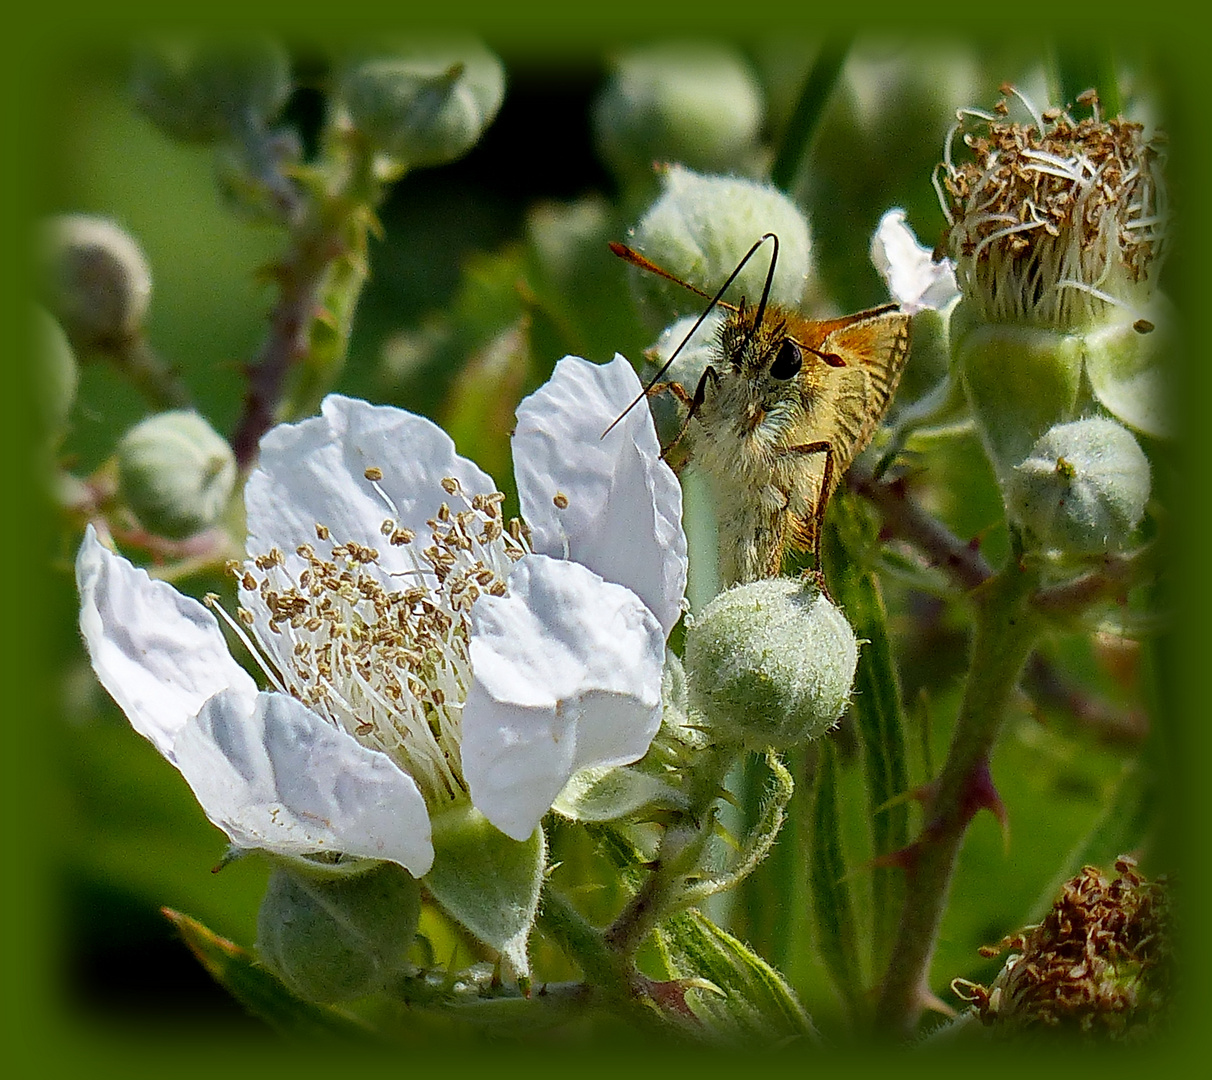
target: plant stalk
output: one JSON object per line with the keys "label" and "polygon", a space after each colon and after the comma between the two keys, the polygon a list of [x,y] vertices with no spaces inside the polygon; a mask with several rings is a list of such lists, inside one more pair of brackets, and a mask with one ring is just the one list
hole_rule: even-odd
{"label": "plant stalk", "polygon": [[927,822],[920,837],[899,855],[906,872],[906,890],[895,942],[881,989],[875,1017],[877,1029],[892,1037],[907,1038],[913,1034],[929,994],[928,975],[958,853],[969,822],[982,807],[1001,814],[1002,808],[989,772],[989,756],[1004,723],[1006,708],[1042,622],[1031,606],[1031,596],[1038,583],[1038,573],[1024,568],[1013,554],[1003,569],[975,594],[977,614],[967,682],[947,759],[934,785]]}

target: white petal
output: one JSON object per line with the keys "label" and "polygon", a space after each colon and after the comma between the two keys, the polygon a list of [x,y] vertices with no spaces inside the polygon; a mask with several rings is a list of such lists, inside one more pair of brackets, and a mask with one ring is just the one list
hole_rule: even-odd
{"label": "white petal", "polygon": [[[245,497],[248,534],[246,550],[251,558],[277,547],[285,554],[285,571],[295,581],[306,564],[295,552],[302,542],[319,546],[321,555],[328,554],[316,537],[316,523],[328,526],[333,543],[352,541],[379,550],[379,563],[364,566],[366,574],[381,574],[381,584],[390,590],[400,588],[401,574],[417,572],[416,553],[431,541],[426,521],[434,517],[442,503],[454,501],[440,486],[446,476],[458,479],[469,494],[493,492],[496,485],[471,461],[459,456],[450,437],[431,421],[397,408],[371,405],[361,400],[330,394],[322,403],[321,415],[295,424],[279,424],[262,438],[259,463],[246,484]],[[292,639],[270,631],[268,610],[257,594],[240,591],[241,604],[253,614],[255,635],[279,668],[290,667]],[[379,529],[389,517],[418,534],[416,545],[391,546]],[[378,483],[394,505],[395,512],[364,476],[369,467],[381,468],[384,477]]]}
{"label": "white petal", "polygon": [[[532,530],[532,547],[539,553],[572,558],[607,580],[626,586],[648,604],[667,634],[679,618],[686,581],[686,540],[681,523],[681,491],[675,474],[660,458],[660,449],[650,412],[642,400],[603,438],[603,433],[643,391],[638,378],[623,356],[606,365],[595,365],[574,356],[561,359],[550,381],[518,406],[513,448],[522,514]],[[567,499],[566,509],[556,505],[559,495]]]}
{"label": "white petal", "polygon": [[[441,504],[452,500],[440,487],[443,477],[457,478],[470,494],[495,492],[493,480],[473,463],[459,456],[450,437],[431,421],[396,408],[372,404],[332,394],[324,399],[321,416],[295,424],[277,425],[261,439],[259,464],[250,477],[245,490],[249,555],[263,553],[276,544],[291,560],[299,543],[316,543],[315,524],[328,525],[334,542],[351,541],[378,548],[387,570],[412,567],[402,549],[388,546],[378,528],[390,516],[429,543],[425,522],[434,517]],[[394,512],[364,476],[367,468],[381,468],[384,478],[378,483],[399,512]]]}
{"label": "white petal", "polygon": [[516,840],[528,838],[574,771],[584,767],[627,764],[644,755],[659,725],[664,633],[650,610],[629,590],[605,581],[581,565],[534,555],[522,559],[510,574],[507,597],[482,597],[473,608],[470,650],[473,679],[463,710],[462,764],[474,804],[497,827]]}
{"label": "white petal", "polygon": [[214,615],[195,599],[182,595],[166,582],[152,580],[147,573],[103,547],[91,525],[86,528],[75,566],[81,602],[80,626],[96,675],[136,729],[172,762],[176,735],[212,695],[229,688],[241,699],[250,702],[257,692],[254,682],[232,657]]}
{"label": "white petal", "polygon": [[870,256],[877,270],[884,279],[892,296],[908,314],[913,314],[924,309],[942,310],[959,294],[953,266],[949,259],[934,261],[930,249],[921,246],[906,222],[906,213],[899,208],[887,211],[882,217],[871,242]]}
{"label": "white petal", "polygon": [[348,734],[327,723],[297,700],[277,693],[260,693],[253,702],[225,691],[206,703],[195,721],[184,727],[176,743],[177,764],[210,820],[225,831],[236,847],[264,849],[290,855],[330,851],[397,862],[418,878],[428,871],[434,859],[427,810],[415,783],[385,755],[362,746]]}

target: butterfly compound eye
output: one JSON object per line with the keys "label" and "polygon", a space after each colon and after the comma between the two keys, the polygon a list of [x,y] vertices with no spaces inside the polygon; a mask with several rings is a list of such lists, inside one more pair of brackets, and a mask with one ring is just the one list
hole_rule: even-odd
{"label": "butterfly compound eye", "polygon": [[780,345],[770,369],[770,375],[774,378],[781,380],[791,379],[798,374],[802,366],[802,354],[800,348],[794,341],[787,339]]}

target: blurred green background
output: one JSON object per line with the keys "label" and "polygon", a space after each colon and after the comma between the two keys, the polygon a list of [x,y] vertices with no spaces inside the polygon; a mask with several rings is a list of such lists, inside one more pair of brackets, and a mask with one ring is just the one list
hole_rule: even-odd
{"label": "blurred green background", "polygon": [[[380,212],[385,238],[371,243],[371,277],[358,308],[347,366],[335,390],[431,415],[509,491],[508,433],[515,404],[569,351],[603,362],[619,351],[636,362],[653,337],[632,302],[626,269],[605,249],[607,239],[622,239],[656,189],[653,178],[620,177],[600,155],[591,118],[616,53],[587,45],[548,50],[488,39],[507,66],[507,90],[502,112],[473,151],[453,165],[411,173],[394,186]],[[251,858],[211,874],[225,847],[174,770],[130,728],[92,676],[75,629],[76,601],[70,566],[79,533],[62,527],[54,533],[52,586],[44,608],[53,643],[54,705],[45,733],[51,780],[41,812],[52,852],[51,919],[59,985],[73,1015],[141,1030],[152,1018],[191,1027],[212,1022],[237,1031],[252,1025],[199,968],[158,911],[164,905],[189,913],[240,944],[251,945],[265,868]],[[274,294],[255,273],[281,249],[281,233],[232,215],[217,191],[210,151],[172,145],[130,106],[123,49],[65,51],[43,75],[50,129],[37,183],[38,213],[87,212],[112,217],[138,238],[154,270],[149,340],[181,372],[203,414],[228,435],[239,412],[242,364],[255,355]],[[1031,678],[992,763],[1011,826],[1004,836],[991,815],[978,816],[965,843],[933,969],[932,989],[956,1006],[946,987],[955,975],[988,982],[997,966],[975,952],[1031,919],[1069,857],[1108,813],[1122,826],[1138,794],[1131,778],[1159,715],[1150,715],[1138,651],[1078,632],[1047,641],[1040,652],[1066,680],[1060,689]],[[1049,52],[1020,45],[860,38],[853,44],[792,192],[809,215],[820,282],[820,312],[858,309],[886,299],[867,254],[871,233],[884,210],[901,205],[924,244],[939,240],[944,223],[930,180],[957,106],[991,106],[1006,81],[1046,100]],[[944,756],[964,666],[965,609],[888,582],[888,601],[906,699],[916,727],[911,733],[911,782],[922,784]],[[767,876],[758,900],[734,911],[734,931],[783,969],[826,1029],[837,1004],[808,934],[787,937],[787,924],[808,925],[803,913],[785,909],[806,887]],[[922,459],[924,497],[959,536],[983,536],[992,557],[1004,546],[999,499],[974,435],[941,442]],[[752,167],[759,174],[777,147],[821,40],[774,36],[724,42],[760,85],[766,108]],[[98,467],[147,406],[112,370],[86,365],[63,460],[79,476]],[[1171,92],[1161,58],[1145,44],[1114,49],[1121,100],[1164,114]],[[286,112],[308,140],[316,131],[330,57],[316,40],[289,40],[300,84]],[[852,866],[869,857],[861,772],[842,726],[843,804]],[[208,579],[180,583],[195,596],[219,583]]]}

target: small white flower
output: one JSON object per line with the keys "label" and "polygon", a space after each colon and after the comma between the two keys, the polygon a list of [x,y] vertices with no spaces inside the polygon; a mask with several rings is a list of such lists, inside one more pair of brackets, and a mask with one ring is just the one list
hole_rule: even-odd
{"label": "small white flower", "polygon": [[916,236],[906,222],[906,214],[902,209],[894,208],[884,213],[872,239],[870,253],[873,264],[885,281],[893,299],[910,315],[926,309],[943,310],[959,295],[954,266],[946,257],[935,262],[931,250],[918,243]]}
{"label": "small white flower", "polygon": [[526,840],[575,770],[628,763],[644,755],[659,724],[664,640],[680,614],[687,571],[678,482],[662,460],[648,410],[635,409],[603,439],[601,434],[641,390],[630,364],[618,356],[607,366],[565,357],[548,384],[520,405],[514,449],[521,504],[531,532],[506,528],[494,484],[433,423],[401,410],[330,395],[319,417],[273,429],[262,441],[260,463],[246,485],[248,560],[234,568],[240,580],[240,621],[229,619],[264,669],[271,688],[262,692],[229,653],[217,620],[205,607],[108,551],[89,527],[77,560],[83,634],[97,675],[138,730],[184,775],[207,815],[237,846],[298,855],[328,851],[394,861],[421,877],[433,863],[430,816],[469,798],[484,816],[513,839]]}

